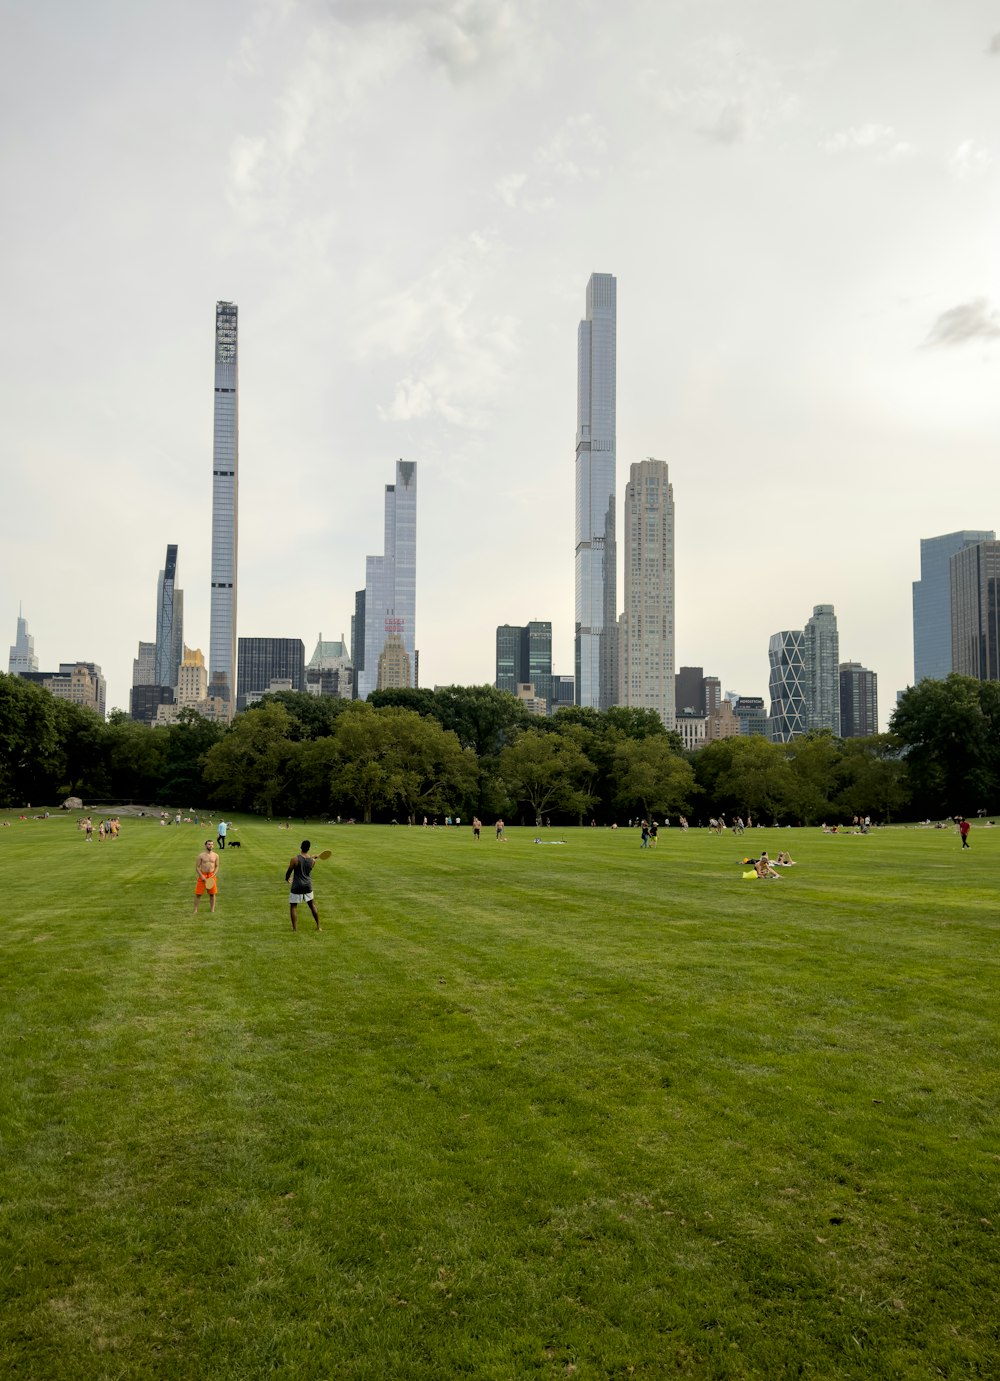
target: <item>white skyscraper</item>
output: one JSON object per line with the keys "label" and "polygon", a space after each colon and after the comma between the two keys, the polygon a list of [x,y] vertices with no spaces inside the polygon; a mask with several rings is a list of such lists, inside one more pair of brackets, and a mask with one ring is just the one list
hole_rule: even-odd
{"label": "white skyscraper", "polygon": [[230,718],[235,708],[237,650],[238,469],[238,309],[235,303],[220,301],[216,304],[212,535],[209,676],[209,695],[224,702]]}
{"label": "white skyscraper", "polygon": [[587,287],[585,319],[580,322],[578,333],[578,410],[575,485],[575,672],[577,704],[604,710],[617,703],[617,693],[616,476],[616,279],[610,274],[592,274]]}
{"label": "white skyscraper", "polygon": [[8,673],[12,675],[38,671],[39,665],[38,659],[34,651],[34,638],[29,633],[27,623],[19,611],[15,644],[9,647],[9,656]]}
{"label": "white skyscraper", "polygon": [[384,555],[367,557],[365,591],[359,597],[354,632],[356,697],[362,699],[378,688],[379,667],[388,639],[392,639],[393,684],[398,684],[402,669],[409,686],[416,686],[415,619],[417,463],[400,461],[396,462],[396,483],[385,486]]}
{"label": "white skyscraper", "polygon": [[675,728],[674,557],[674,504],[667,463],[650,457],[631,466],[624,502],[624,562],[625,606],[620,625],[621,649],[619,699],[621,705],[656,710],[667,729]]}

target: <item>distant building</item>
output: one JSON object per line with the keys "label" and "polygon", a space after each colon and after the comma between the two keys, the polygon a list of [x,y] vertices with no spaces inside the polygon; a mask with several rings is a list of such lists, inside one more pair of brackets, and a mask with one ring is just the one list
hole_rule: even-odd
{"label": "distant building", "polygon": [[133,661],[133,670],[132,687],[156,685],[156,672],[157,668],[156,643],[152,643],[140,641],[138,645],[138,655]]}
{"label": "distant building", "polygon": [[38,671],[39,662],[34,650],[34,638],[30,635],[27,623],[19,611],[15,643],[9,649],[8,674],[12,675]]}
{"label": "distant building", "polygon": [[706,728],[705,733],[706,741],[711,742],[741,735],[741,722],[736,716],[731,702],[726,699],[722,699],[719,704],[706,715]]}
{"label": "distant building", "polygon": [[57,698],[82,706],[95,712],[103,719],[106,711],[106,685],[99,665],[87,662],[60,663],[58,672],[46,672],[36,671],[19,673],[23,678],[43,687]]}
{"label": "distant building", "polygon": [[237,658],[238,710],[243,710],[250,701],[247,697],[254,695],[258,698],[269,691],[271,681],[289,679],[292,690],[305,691],[305,649],[301,638],[240,638],[238,640]]}
{"label": "distant building", "polygon": [[179,667],[183,654],[183,591],[177,587],[178,548],[176,544],[167,545],[164,568],[159,573],[157,589],[156,630],[156,660],[155,683],[176,688]]}
{"label": "distant building", "polygon": [[988,540],[961,549],[950,559],[950,587],[952,650],[952,669],[957,673],[985,681],[1000,681],[1000,541]]}
{"label": "distant building", "polygon": [[353,698],[353,671],[349,650],[343,637],[339,640],[323,640],[321,636],[305,669],[305,689],[310,695],[347,699]]}
{"label": "distant building", "polygon": [[708,729],[708,716],[699,710],[682,709],[676,712],[674,728],[680,735],[684,749],[688,751],[695,751],[704,746],[707,741]]}
{"label": "distant building", "polygon": [[706,715],[718,710],[722,702],[721,683],[718,677],[712,676],[705,677],[703,667],[680,667],[675,676],[675,700],[678,713],[683,710]]}
{"label": "distant building", "polygon": [[525,625],[501,625],[496,628],[496,688],[517,694],[517,685],[529,683],[534,686],[536,695],[548,703],[552,696],[552,625],[550,621],[532,621]]}
{"label": "distant building", "polygon": [[912,593],[914,660],[914,685],[927,678],[943,679],[953,670],[950,565],[951,558],[964,549],[982,542],[995,540],[996,535],[994,530],[964,530],[920,540],[920,580],[913,582]]}
{"label": "distant building", "polygon": [[620,664],[619,703],[624,706],[655,710],[667,730],[674,729],[675,710],[674,573],[674,497],[667,464],[652,457],[631,465],[625,493],[623,530],[624,552],[624,609],[619,626]]}
{"label": "distant building", "polygon": [[208,679],[204,656],[200,649],[190,649],[185,647],[179,670],[177,687],[176,702],[179,708],[190,708],[203,712],[206,707],[208,684]]}
{"label": "distant building", "polygon": [[763,697],[737,696],[732,700],[734,713],[740,725],[741,736],[768,736],[768,718],[767,709]]}
{"label": "distant building", "polygon": [[233,302],[217,301],[215,317],[212,521],[209,679],[209,695],[226,705],[225,718],[231,718],[235,703],[237,683],[237,606],[239,445],[238,436],[239,395],[238,370],[238,306]]}
{"label": "distant building", "polygon": [[411,661],[400,633],[391,632],[386,635],[379,657],[376,690],[395,689],[407,689],[413,687]]}
{"label": "distant building", "polygon": [[575,676],[563,674],[553,674],[551,688],[551,697],[549,703],[549,716],[554,715],[559,709],[571,707],[575,704]]}
{"label": "distant building", "polygon": [[[399,460],[396,465],[395,484],[385,485],[384,550],[382,556],[368,556],[366,563],[366,581],[362,599],[357,601],[352,637],[355,654],[356,697],[366,700],[379,683],[380,660],[387,640],[395,634],[406,655],[406,687],[418,684],[415,633],[417,463]],[[389,655],[394,670],[404,665],[395,650]]]}
{"label": "distant building", "polygon": [[578,397],[575,463],[575,654],[576,704],[604,711],[618,703],[616,514],[616,279],[612,274],[594,273],[586,288],[586,314],[578,329]]}
{"label": "distant building", "polygon": [[813,729],[828,729],[836,736],[840,736],[839,653],[839,636],[833,604],[816,605],[805,627],[808,688],[808,728]]}
{"label": "distant building", "polygon": [[772,636],[769,645],[771,707],[768,732],[773,742],[786,742],[812,729],[828,729],[836,736],[840,736],[839,637],[833,605],[816,605],[803,631],[787,630]]}
{"label": "distant building", "polygon": [[175,702],[173,688],[151,684],[139,684],[132,687],[130,693],[130,715],[133,720],[149,725],[163,721],[158,719],[158,712],[161,706],[173,706]]}
{"label": "distant building", "polygon": [[842,738],[868,737],[878,733],[877,675],[857,662],[840,663],[839,671],[840,693],[841,733]]}
{"label": "distant building", "polygon": [[546,699],[537,695],[535,686],[530,683],[521,683],[516,686],[515,694],[524,706],[530,716],[545,717],[548,711],[548,703]]}

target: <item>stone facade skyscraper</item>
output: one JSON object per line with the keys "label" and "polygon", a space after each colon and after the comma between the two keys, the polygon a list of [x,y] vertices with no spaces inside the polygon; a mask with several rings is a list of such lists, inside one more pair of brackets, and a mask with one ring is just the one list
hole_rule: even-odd
{"label": "stone facade skyscraper", "polygon": [[238,472],[238,309],[235,303],[220,301],[216,303],[213,457],[213,485],[209,678],[209,696],[221,701],[225,717],[231,718],[235,707],[237,658]]}
{"label": "stone facade skyscraper", "polygon": [[624,502],[624,612],[620,623],[621,657],[619,701],[622,705],[655,710],[668,730],[675,728],[674,561],[674,504],[667,463],[649,458],[631,466]]}
{"label": "stone facade skyscraper", "polygon": [[808,729],[829,729],[835,736],[840,737],[839,633],[833,605],[823,604],[814,607],[813,615],[807,622],[805,629],[807,647],[808,691]]}
{"label": "stone facade skyscraper", "polygon": [[616,530],[616,278],[609,274],[592,274],[586,291],[586,315],[578,329],[578,397],[575,486],[575,670],[577,705],[605,710],[618,702]]}
{"label": "stone facade skyscraper", "polygon": [[355,641],[355,680],[357,698],[364,699],[378,687],[379,663],[388,638],[397,634],[401,648],[394,643],[393,676],[407,675],[410,687],[416,685],[415,611],[417,463],[398,460],[395,483],[385,486],[384,553],[380,556],[369,556],[366,561],[366,582],[363,600],[359,600],[353,628],[353,638],[363,638],[363,660],[358,660],[358,645]]}

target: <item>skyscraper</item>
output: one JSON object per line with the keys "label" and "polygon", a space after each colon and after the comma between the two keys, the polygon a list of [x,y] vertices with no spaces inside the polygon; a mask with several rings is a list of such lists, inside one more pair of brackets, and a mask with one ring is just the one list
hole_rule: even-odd
{"label": "skyscraper", "polygon": [[231,718],[234,709],[237,659],[238,465],[238,309],[235,303],[220,301],[216,303],[211,585],[209,673],[209,695],[223,702]]}
{"label": "skyscraper", "polygon": [[624,557],[625,607],[620,626],[621,648],[621,679],[619,699],[622,705],[656,710],[667,729],[675,728],[674,611],[674,504],[667,463],[650,458],[631,465],[624,503]]}
{"label": "skyscraper", "polygon": [[957,673],[983,680],[1000,680],[1000,542],[992,539],[962,548],[952,556],[950,562],[950,589],[952,648],[952,669]]}
{"label": "skyscraper", "polygon": [[176,587],[178,547],[175,543],[167,546],[164,568],[159,573],[157,591],[156,626],[156,659],[155,684],[176,688],[179,668],[183,655],[183,592]]}
{"label": "skyscraper", "polygon": [[39,662],[34,650],[34,639],[29,633],[27,623],[19,611],[15,644],[9,647],[9,656],[8,673],[12,675],[38,671]]}
{"label": "skyscraper", "polygon": [[807,724],[809,729],[829,729],[836,736],[840,736],[839,638],[836,616],[832,604],[822,604],[814,607],[813,615],[807,622],[805,629],[807,648],[806,658],[808,687],[807,696],[808,710]]}
{"label": "skyscraper", "polygon": [[995,531],[964,530],[920,540],[921,579],[913,583],[912,591],[914,656],[914,685],[926,678],[943,679],[953,670],[952,647],[950,560],[958,552],[977,543],[995,539]]}
{"label": "skyscraper", "polygon": [[552,665],[552,621],[529,621],[526,626],[502,625],[496,628],[496,687],[516,695],[518,684],[532,684],[537,697],[549,704],[552,699],[553,680]]}
{"label": "skyscraper", "polygon": [[575,669],[577,705],[605,710],[618,702],[616,534],[616,279],[611,274],[592,274],[586,291],[586,316],[578,328],[578,398],[575,475]]}
{"label": "skyscraper", "polygon": [[305,647],[300,638],[239,637],[238,642],[238,690],[237,709],[242,710],[254,699],[267,692],[272,681],[288,680],[295,691],[305,691]]}
{"label": "skyscraper", "polygon": [[[385,486],[384,554],[367,558],[364,600],[357,605],[353,637],[364,639],[363,661],[358,660],[359,643],[355,641],[357,698],[364,699],[378,687],[379,664],[388,636],[397,634],[401,645],[391,660],[395,677],[403,669],[412,687],[416,682],[415,611],[417,463],[398,460],[395,483]],[[407,654],[405,663],[399,651]]]}
{"label": "skyscraper", "polygon": [[877,674],[855,662],[841,663],[839,670],[841,718],[841,737],[846,738],[867,737],[878,733]]}

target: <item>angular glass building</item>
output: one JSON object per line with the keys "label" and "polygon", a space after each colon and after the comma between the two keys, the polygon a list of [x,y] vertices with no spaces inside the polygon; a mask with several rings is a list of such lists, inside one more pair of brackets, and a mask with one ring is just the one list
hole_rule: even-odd
{"label": "angular glass building", "polygon": [[155,663],[154,684],[175,688],[178,680],[178,673],[184,650],[183,631],[183,592],[176,586],[178,549],[176,543],[167,546],[164,568],[159,572],[157,591]]}
{"label": "angular glass building", "polygon": [[953,670],[950,571],[950,559],[959,552],[980,542],[994,540],[996,533],[991,530],[963,530],[920,540],[920,560],[921,578],[913,583],[912,592],[914,658],[914,685],[927,678],[943,679]]}
{"label": "angular glass building", "polygon": [[806,634],[800,630],[787,630],[772,635],[769,642],[769,678],[770,712],[768,722],[768,737],[773,742],[788,742],[808,729],[808,681],[806,665]]}
{"label": "angular glass building", "polygon": [[238,309],[235,303],[220,301],[216,303],[213,459],[213,486],[209,676],[209,696],[223,702],[231,719],[235,703],[237,658],[238,464]]}
{"label": "angular glass building", "polygon": [[404,662],[398,655],[393,659],[394,675],[404,666],[411,687],[416,684],[415,611],[417,464],[398,460],[395,483],[385,486],[384,553],[380,556],[369,556],[366,561],[366,582],[363,600],[358,599],[352,633],[355,650],[355,681],[357,698],[364,699],[378,687],[379,664],[388,636],[397,634],[408,661]]}
{"label": "angular glass building", "polygon": [[[674,551],[674,502],[667,464],[652,457],[631,465],[624,503],[624,585],[625,607],[620,626],[621,648],[621,679],[619,698],[621,705],[656,710],[667,730],[675,728]],[[704,680],[698,691],[704,704]]]}
{"label": "angular glass building", "polygon": [[575,475],[575,672],[577,705],[605,710],[618,702],[616,534],[616,278],[609,274],[592,274],[586,290],[586,316],[578,328],[578,400]]}

